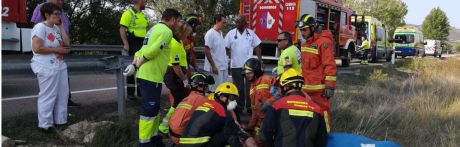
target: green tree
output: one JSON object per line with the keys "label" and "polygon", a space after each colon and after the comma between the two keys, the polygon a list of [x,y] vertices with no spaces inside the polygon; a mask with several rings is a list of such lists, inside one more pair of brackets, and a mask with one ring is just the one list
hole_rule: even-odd
{"label": "green tree", "polygon": [[444,44],[447,40],[447,38],[449,34],[451,27],[450,27],[448,18],[444,12],[438,7],[432,9],[423,22],[422,26],[422,30],[423,34],[426,39],[430,39],[441,40]]}
{"label": "green tree", "polygon": [[[155,14],[153,20],[158,22],[161,16],[162,11],[167,8],[174,8],[178,10],[183,16],[187,15],[189,13],[195,13],[203,17],[203,22],[201,26],[197,28],[196,36],[195,37],[196,45],[200,46],[204,44],[204,36],[207,31],[213,26],[214,22],[214,16],[217,14],[223,14],[231,17],[229,22],[232,22],[231,18],[236,15],[239,11],[239,0],[155,0],[155,3],[150,3],[148,4],[153,10]],[[228,29],[234,26],[231,24],[224,29],[224,32],[227,32]]]}
{"label": "green tree", "polygon": [[453,47],[456,52],[460,52],[460,42],[456,43],[455,43],[454,47]]}
{"label": "green tree", "polygon": [[405,25],[404,16],[407,14],[408,10],[407,5],[401,0],[346,0],[344,1],[346,6],[350,6],[352,9],[356,10],[359,15],[366,15],[374,17],[383,22],[386,26],[390,33],[390,35],[392,35],[395,29],[399,26]]}

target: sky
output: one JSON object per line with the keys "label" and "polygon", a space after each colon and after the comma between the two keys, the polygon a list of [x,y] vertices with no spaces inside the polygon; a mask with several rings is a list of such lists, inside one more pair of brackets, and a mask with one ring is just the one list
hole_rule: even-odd
{"label": "sky", "polygon": [[411,24],[420,25],[422,24],[424,19],[429,13],[432,9],[436,7],[440,7],[440,9],[444,11],[449,19],[450,25],[456,28],[460,28],[460,0],[403,0],[401,1],[405,2],[408,7],[408,13],[405,17],[405,20],[406,24]]}

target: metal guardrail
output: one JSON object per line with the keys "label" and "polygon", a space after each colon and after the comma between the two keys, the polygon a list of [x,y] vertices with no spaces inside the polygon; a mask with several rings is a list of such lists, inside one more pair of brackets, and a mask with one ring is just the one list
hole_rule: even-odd
{"label": "metal guardrail", "polygon": [[[121,45],[71,45],[71,50],[74,51],[105,51],[116,52],[120,51],[120,53],[123,49],[123,46]],[[206,47],[195,47],[195,52],[200,53],[204,53],[204,48]]]}
{"label": "metal guardrail", "polygon": [[[117,101],[119,118],[124,120],[125,112],[125,78],[123,75],[123,71],[126,66],[130,65],[132,61],[132,57],[128,56],[123,56],[121,52],[123,51],[123,46],[119,45],[71,45],[71,51],[74,52],[97,51],[114,52],[120,52],[113,55],[109,55],[105,57],[91,61],[90,64],[85,64],[82,66],[97,66],[98,71],[102,69],[106,71],[110,70],[112,71],[116,71],[117,83]],[[30,70],[30,66],[28,62],[26,63],[18,62],[13,62],[5,64],[11,64],[11,68],[6,68],[3,64],[2,68],[2,72],[7,73],[13,71],[21,71]],[[195,51],[198,53],[204,53],[204,47],[195,47]],[[69,67],[72,65],[68,63]],[[26,62],[31,59],[27,59]],[[102,66],[104,68],[98,68]],[[84,54],[80,56],[85,56]]]}
{"label": "metal guardrail", "polygon": [[71,45],[71,50],[74,51],[104,51],[121,52],[123,48],[123,46],[119,45]]}

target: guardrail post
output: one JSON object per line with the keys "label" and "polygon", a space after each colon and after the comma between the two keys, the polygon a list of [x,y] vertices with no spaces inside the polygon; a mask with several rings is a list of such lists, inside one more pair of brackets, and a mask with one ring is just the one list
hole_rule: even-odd
{"label": "guardrail post", "polygon": [[118,110],[119,120],[123,120],[125,115],[125,98],[124,100],[125,94],[125,78],[123,75],[123,60],[120,55],[116,58],[118,59],[117,61],[119,66],[120,67],[116,69],[117,85],[117,100]]}
{"label": "guardrail post", "polygon": [[123,74],[123,70],[126,66],[127,65],[131,64],[132,60],[131,57],[127,56],[121,56],[117,55],[119,56],[111,56],[103,58],[102,60],[105,61],[106,70],[114,70],[116,71],[117,85],[117,106],[118,110],[119,120],[124,120],[125,116],[125,78]]}

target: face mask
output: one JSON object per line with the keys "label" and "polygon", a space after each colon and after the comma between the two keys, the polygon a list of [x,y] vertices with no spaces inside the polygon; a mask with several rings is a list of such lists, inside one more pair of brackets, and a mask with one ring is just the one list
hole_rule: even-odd
{"label": "face mask", "polygon": [[227,110],[230,111],[235,109],[237,105],[237,103],[234,99],[234,101],[230,101],[227,106]]}

